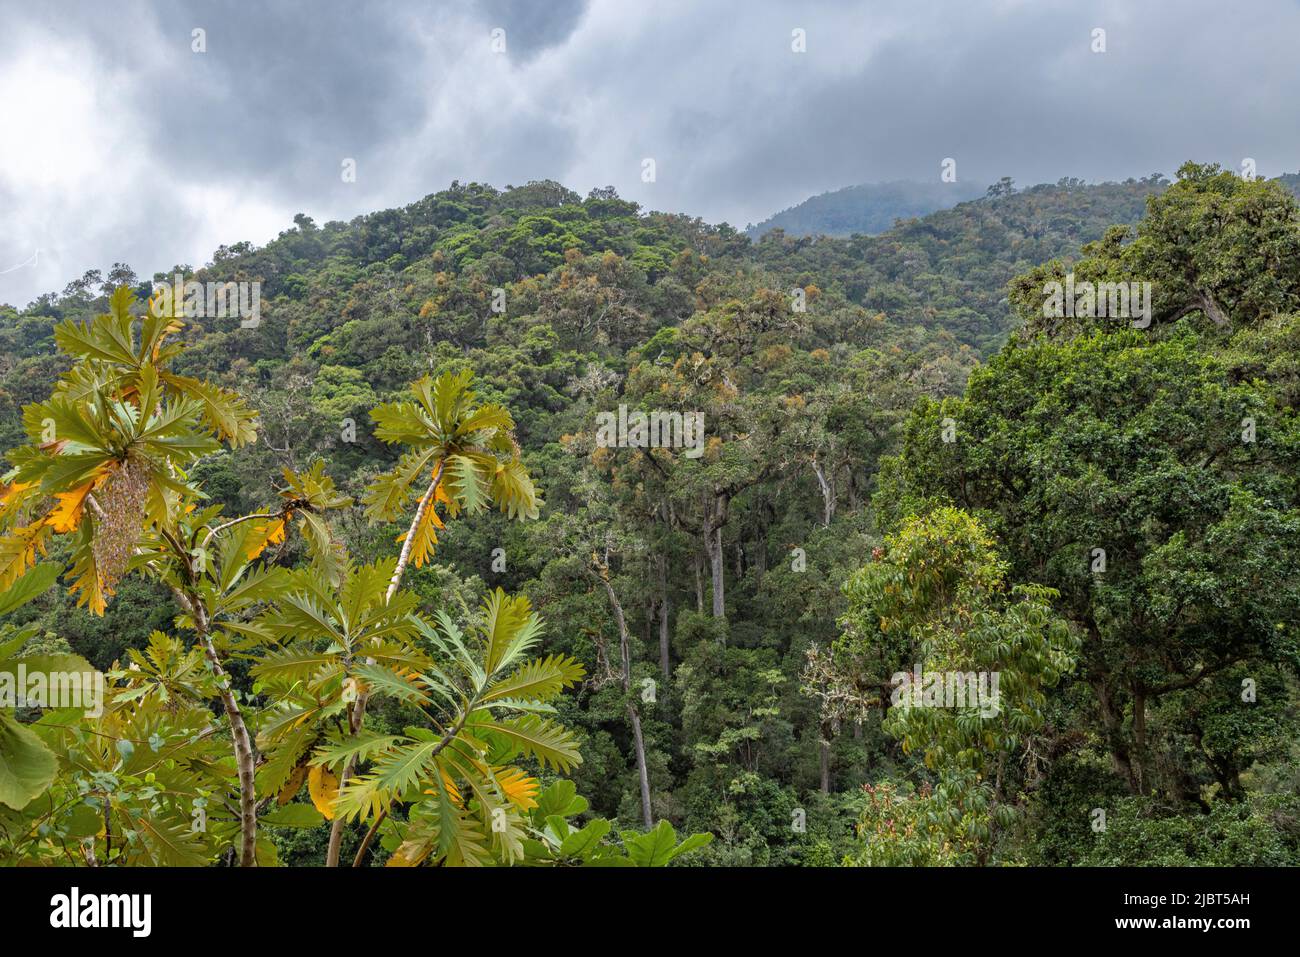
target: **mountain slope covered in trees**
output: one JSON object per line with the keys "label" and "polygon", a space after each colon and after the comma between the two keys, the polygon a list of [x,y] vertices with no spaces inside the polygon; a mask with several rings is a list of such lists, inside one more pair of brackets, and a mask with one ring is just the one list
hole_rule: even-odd
{"label": "mountain slope covered in trees", "polygon": [[772,229],[779,228],[792,237],[819,235],[846,237],[856,234],[872,235],[884,232],[894,226],[896,220],[916,218],[984,195],[985,187],[953,183],[918,183],[907,180],[875,184],[862,184],[820,194],[775,214],[745,231],[751,238],[758,239]]}
{"label": "mountain slope covered in trees", "polygon": [[[1300,558],[1297,211],[1290,191],[1189,164],[1179,179],[994,188],[987,197],[907,221],[876,236],[794,238],[775,228],[756,242],[729,226],[643,210],[606,188],[582,197],[551,181],[507,190],[462,183],[405,207],[320,226],[305,216],[265,247],[225,246],[187,279],[262,283],[260,323],[190,316],[176,331],[175,373],[216,384],[260,412],[257,441],[214,448],[185,469],[226,515],[257,513],[315,473],[358,504],[408,461],[390,410],[411,402],[410,383],[472,374],[478,402],[510,411],[510,440],[492,453],[525,469],[539,492],[536,517],[491,509],[443,528],[402,581],[420,607],[481,627],[489,594],[526,595],[546,624],[544,651],[571,662],[567,693],[549,698],[582,763],[519,760],[546,785],[570,777],[594,814],[629,830],[667,819],[683,832],[714,835],[687,860],[713,864],[1300,863],[1296,741]],[[56,346],[56,329],[109,311],[112,287],[151,287],[121,265],[19,309],[0,307],[0,448],[38,442],[21,410],[44,400],[71,362]],[[30,648],[76,653],[103,669],[176,629],[173,593],[145,577],[123,577],[101,618],[56,588],[12,615],[12,625],[34,628]],[[1158,281],[1163,292],[1150,330],[1104,321],[1045,327],[1035,290],[1068,268],[1101,281]],[[890,676],[916,668],[1002,675],[998,714],[897,706]],[[700,412],[705,437],[697,457],[680,448],[606,447],[597,422],[621,410]],[[340,504],[330,510],[330,532],[359,566],[383,561],[408,527],[393,511]],[[282,862],[320,862],[331,829],[270,829]],[[264,556],[275,568],[300,569],[317,560],[306,537],[290,537]],[[374,703],[365,727],[400,736],[408,718],[401,697]],[[233,655],[228,670],[250,701],[270,693],[263,667]],[[345,857],[369,849],[364,822],[337,826]]]}

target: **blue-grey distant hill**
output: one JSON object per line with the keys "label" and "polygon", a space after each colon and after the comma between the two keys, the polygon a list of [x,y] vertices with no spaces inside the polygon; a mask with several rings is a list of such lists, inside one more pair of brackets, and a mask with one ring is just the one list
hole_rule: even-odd
{"label": "blue-grey distant hill", "polygon": [[892,228],[896,220],[918,217],[984,196],[986,186],[973,183],[922,183],[907,181],[857,185],[821,194],[774,215],[763,222],[745,230],[754,240],[774,228],[781,228],[790,236],[824,235],[841,237],[879,234]]}

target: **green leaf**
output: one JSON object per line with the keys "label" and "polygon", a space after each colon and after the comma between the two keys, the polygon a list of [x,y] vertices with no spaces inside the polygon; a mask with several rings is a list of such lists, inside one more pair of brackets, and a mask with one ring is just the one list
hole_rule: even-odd
{"label": "green leaf", "polygon": [[275,809],[263,815],[260,819],[262,823],[272,826],[296,828],[311,828],[319,826],[324,823],[325,819],[321,813],[311,804],[298,802],[289,804]]}
{"label": "green leaf", "polygon": [[100,810],[87,804],[83,803],[73,808],[65,822],[67,837],[74,840],[80,840],[97,835],[104,826],[103,814]]}
{"label": "green leaf", "polygon": [[637,866],[648,867],[666,866],[672,858],[676,843],[676,831],[668,821],[662,819],[655,828],[643,834],[631,831],[624,831],[621,835],[627,854]]}
{"label": "green leaf", "polygon": [[473,459],[463,455],[452,455],[447,458],[446,472],[448,493],[455,499],[466,514],[473,515],[483,511],[487,505],[488,488],[479,466]]}
{"label": "green leaf", "polygon": [[569,817],[584,813],[588,807],[587,799],[577,795],[576,785],[572,781],[560,779],[537,794],[538,807],[531,812],[538,820],[545,820],[551,816]]}
{"label": "green leaf", "polygon": [[623,831],[621,835],[627,855],[637,867],[663,867],[680,855],[712,842],[713,835],[708,833],[694,834],[678,845],[675,829],[665,820],[660,822],[651,831],[641,834],[631,831]]}
{"label": "green leaf", "polygon": [[21,810],[36,797],[48,789],[54,780],[58,764],[56,755],[48,749],[35,733],[4,713],[0,711],[0,802],[16,810]]}
{"label": "green leaf", "polygon": [[153,815],[142,815],[134,822],[139,831],[146,851],[145,858],[151,864],[158,865],[188,867],[201,866],[208,863],[208,856],[204,849],[201,836],[194,831],[191,822],[187,819],[181,820]]}
{"label": "green leaf", "polygon": [[517,698],[526,701],[547,701],[559,694],[563,689],[576,683],[585,673],[583,666],[571,657],[551,655],[544,659],[536,659],[521,666],[518,670],[494,683],[481,700],[486,703],[503,699]]}
{"label": "green leaf", "polygon": [[322,744],[313,754],[312,763],[320,765],[324,765],[337,769],[350,759],[355,758],[359,761],[369,760],[376,754],[388,751],[395,746],[409,740],[401,736],[382,734],[364,729],[355,735]]}
{"label": "green leaf", "polygon": [[565,856],[585,858],[599,846],[601,840],[611,829],[610,821],[603,819],[596,819],[591,821],[580,830],[569,834],[563,841],[560,848],[560,853]]}
{"label": "green leaf", "polygon": [[51,587],[63,569],[57,563],[42,563],[31,568],[11,586],[0,595],[0,615],[6,614],[33,600]]}
{"label": "green leaf", "polygon": [[515,460],[498,466],[491,479],[491,495],[501,511],[511,520],[526,519],[536,519],[540,512],[540,501],[531,478],[522,462]]}
{"label": "green leaf", "polygon": [[510,720],[496,721],[469,720],[467,727],[481,733],[491,739],[498,739],[508,746],[560,771],[566,773],[574,766],[581,763],[576,739],[571,732],[559,725],[538,715],[528,714]]}

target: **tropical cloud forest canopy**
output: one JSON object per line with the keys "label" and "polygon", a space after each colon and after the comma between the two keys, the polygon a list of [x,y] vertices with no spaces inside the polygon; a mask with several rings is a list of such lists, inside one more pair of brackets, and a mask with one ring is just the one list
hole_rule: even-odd
{"label": "tropical cloud forest canopy", "polygon": [[[1300,175],[1293,126],[1217,90],[1203,104],[1165,78],[1140,91],[1128,85],[1212,41],[1230,65],[1298,14],[1264,2],[1249,26],[1216,10],[1176,30],[1145,6],[1080,14],[1064,5],[964,4],[942,25],[944,7],[757,4],[743,14],[591,4],[322,5],[131,5],[114,24],[71,2],[61,31],[44,11],[14,10],[6,57],[0,299],[0,864],[103,875],[128,867],[203,867],[236,889],[240,867],[1021,868],[1052,893],[1045,867],[1264,868],[1300,865]],[[1139,112],[1160,111],[1098,153],[1025,147],[1007,129]],[[1159,920],[1248,920],[1249,907],[1175,914],[1131,895],[1169,888],[1142,877],[1085,916],[1115,930],[1130,912]],[[91,116],[114,160],[34,162],[42,131]],[[102,926],[92,883],[58,879],[50,927]],[[749,81],[789,141],[774,145],[733,85]],[[661,77],[636,94],[625,75],[598,78],[617,37],[626,74]],[[229,157],[198,130],[205,118],[242,134]],[[172,138],[143,116],[187,95]],[[1300,92],[1262,64],[1261,99]],[[968,136],[960,104],[978,90],[983,131]],[[280,71],[258,58],[292,36]],[[880,89],[881,71],[927,79]],[[409,77],[389,72],[394,52],[410,56]],[[924,73],[944,49],[950,74]]]}

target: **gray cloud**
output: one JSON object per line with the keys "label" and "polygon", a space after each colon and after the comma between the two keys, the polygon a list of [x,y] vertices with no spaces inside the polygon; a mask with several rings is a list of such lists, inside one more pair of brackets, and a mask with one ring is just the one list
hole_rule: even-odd
{"label": "gray cloud", "polygon": [[[1300,32],[1300,8],[1287,0],[1122,3],[1012,0],[977,2],[762,2],[453,0],[375,3],[319,2],[34,3],[0,0],[0,301],[21,304],[91,269],[126,260],[144,275],[180,262],[203,263],[220,243],[268,241],[301,210],[320,221],[410,202],[457,179],[506,184],[553,177],[580,191],[608,183],[642,204],[744,225],[824,190],[861,182],[936,178],[943,157],[956,158],[959,178],[980,182],[1010,174],[1023,184],[1069,175],[1101,180],[1172,171],[1186,158],[1236,165],[1249,155],[1268,176],[1300,167],[1300,132],[1289,116],[1300,89],[1289,46]],[[1106,53],[1091,52],[1091,31],[1106,29]],[[206,30],[207,53],[191,52],[193,29]],[[807,53],[791,52],[794,29],[806,31]],[[342,182],[343,159],[356,160],[357,182]],[[656,182],[640,180],[645,157],[656,160]],[[505,30],[506,54],[491,51],[495,28]]]}

